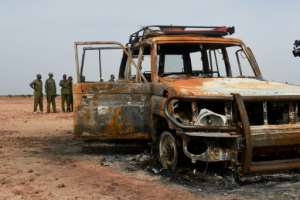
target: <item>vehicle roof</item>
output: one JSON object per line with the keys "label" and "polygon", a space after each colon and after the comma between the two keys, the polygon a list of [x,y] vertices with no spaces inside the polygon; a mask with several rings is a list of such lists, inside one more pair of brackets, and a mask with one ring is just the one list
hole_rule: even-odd
{"label": "vehicle roof", "polygon": [[162,35],[158,36],[155,36],[147,38],[144,40],[148,43],[157,43],[161,44],[166,43],[187,43],[185,42],[192,43],[200,43],[198,42],[205,43],[215,43],[234,44],[239,45],[244,43],[239,39],[230,37],[213,37],[205,36],[185,35],[178,35],[174,36],[168,35]]}
{"label": "vehicle roof", "polygon": [[231,44],[241,45],[242,41],[238,39],[234,38],[227,37],[228,35],[232,35],[235,31],[235,27],[221,26],[194,26],[160,25],[150,25],[144,27],[130,35],[128,45],[134,48],[142,44],[163,43],[181,43],[179,42],[186,43],[217,43],[226,44],[233,45]]}

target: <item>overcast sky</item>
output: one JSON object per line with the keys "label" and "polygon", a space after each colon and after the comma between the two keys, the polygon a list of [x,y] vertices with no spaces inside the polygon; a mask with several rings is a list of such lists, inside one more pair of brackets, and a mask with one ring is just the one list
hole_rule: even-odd
{"label": "overcast sky", "polygon": [[[292,45],[295,39],[300,39],[299,16],[300,1],[292,0],[288,1],[230,0],[163,0],[154,0],[150,1],[136,0],[119,1],[115,0],[104,1],[95,0],[0,0],[0,95],[11,94],[32,94],[29,84],[35,77],[36,73],[41,73],[44,81],[49,71],[53,72],[57,83],[63,73],[74,75],[75,70],[73,44],[74,40],[116,40],[125,43],[128,39],[128,35],[144,25],[151,24],[196,25],[234,25],[236,29],[235,37],[239,37],[252,48],[265,78],[278,81],[286,81],[300,85],[300,59],[292,56]],[[108,70],[115,72],[118,66],[111,66]]]}

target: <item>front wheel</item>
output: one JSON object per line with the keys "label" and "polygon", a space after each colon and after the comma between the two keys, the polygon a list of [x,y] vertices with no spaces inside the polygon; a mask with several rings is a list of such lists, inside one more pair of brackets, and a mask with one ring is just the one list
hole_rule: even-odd
{"label": "front wheel", "polygon": [[168,131],[164,131],[161,135],[160,137],[159,144],[159,160],[163,168],[166,169],[173,171],[175,170],[177,165],[178,159],[178,149],[175,137],[169,132]]}

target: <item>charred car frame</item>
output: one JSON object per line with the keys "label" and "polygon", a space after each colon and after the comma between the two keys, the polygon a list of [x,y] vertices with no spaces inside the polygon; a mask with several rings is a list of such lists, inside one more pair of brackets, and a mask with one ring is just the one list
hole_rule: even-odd
{"label": "charred car frame", "polygon": [[[300,87],[283,83],[272,82],[264,80],[251,50],[240,40],[227,36],[234,33],[234,27],[174,26],[165,26],[156,25],[144,27],[131,35],[128,44],[124,46],[117,42],[102,42],[98,41],[84,42],[75,42],[75,50],[77,73],[77,82],[73,87],[75,104],[74,123],[74,136],[85,138],[96,138],[104,140],[151,140],[154,151],[164,168],[174,170],[179,162],[179,154],[182,153],[193,162],[228,162],[229,166],[238,176],[248,174],[300,168],[300,114],[299,110],[300,98]],[[118,48],[122,49],[123,54],[119,70],[119,79],[115,82],[102,82],[101,73],[98,81],[86,81],[83,74],[84,62],[84,55],[80,63],[78,51],[81,47],[101,50]]]}

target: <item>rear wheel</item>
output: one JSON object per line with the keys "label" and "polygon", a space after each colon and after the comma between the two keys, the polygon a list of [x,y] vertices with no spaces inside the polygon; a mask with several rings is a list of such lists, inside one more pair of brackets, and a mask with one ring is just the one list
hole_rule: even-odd
{"label": "rear wheel", "polygon": [[166,169],[173,171],[175,170],[177,165],[178,159],[178,147],[176,142],[176,138],[169,132],[168,131],[164,131],[161,135],[160,137],[159,144],[159,160],[163,168]]}

